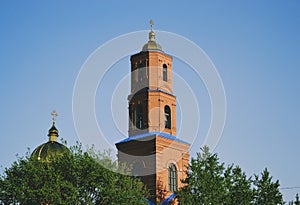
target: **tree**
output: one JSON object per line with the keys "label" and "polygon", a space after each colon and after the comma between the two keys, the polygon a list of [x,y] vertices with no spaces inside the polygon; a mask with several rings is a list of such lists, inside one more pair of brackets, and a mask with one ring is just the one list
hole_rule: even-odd
{"label": "tree", "polygon": [[295,203],[293,200],[289,202],[289,205],[300,205],[300,202],[298,193],[296,194],[296,198]]}
{"label": "tree", "polygon": [[297,192],[296,197],[295,205],[300,205],[300,202],[298,193]]}
{"label": "tree", "polygon": [[28,153],[26,157],[20,158],[14,162],[10,168],[6,168],[0,179],[0,204],[15,204],[30,205],[34,204],[39,205],[53,204],[58,205],[62,204],[66,205],[97,204],[95,205],[110,204],[146,204],[147,193],[139,179],[134,178],[115,172],[118,169],[117,164],[107,153],[97,153],[92,149],[84,153],[79,144],[71,148],[71,152],[59,157],[57,156],[51,158],[50,162],[39,161],[30,157]]}
{"label": "tree", "polygon": [[176,193],[179,203],[185,205],[195,204],[204,205],[272,205],[283,204],[282,195],[279,190],[279,181],[272,182],[272,178],[266,168],[261,177],[254,175],[255,180],[253,180],[245,174],[239,166],[230,165],[226,169],[223,163],[220,162],[217,154],[210,154],[208,147],[201,148],[201,153],[197,153],[197,159],[192,158],[187,171],[187,178],[183,180],[185,186]]}
{"label": "tree", "polygon": [[261,178],[257,175],[255,175],[255,178],[253,182],[255,186],[254,190],[254,204],[257,205],[273,205],[284,204],[282,195],[279,190],[279,186],[280,186],[279,182],[277,179],[274,183],[272,180],[272,176],[270,176],[269,172],[266,167],[261,174]]}
{"label": "tree", "polygon": [[225,185],[227,193],[227,195],[225,203],[227,205],[238,205],[236,204],[243,205],[248,205],[252,204],[253,198],[253,192],[251,188],[251,176],[249,179],[239,166],[233,167],[233,164],[226,169],[226,170],[224,174],[225,178]]}
{"label": "tree", "polygon": [[196,159],[192,158],[187,173],[187,178],[182,182],[186,185],[177,192],[178,199],[181,204],[205,204],[203,205],[212,204],[222,204],[225,198],[226,194],[226,188],[225,188],[223,172],[225,168],[223,164],[220,164],[219,160],[216,154],[210,154],[208,147],[205,147],[200,150],[202,150],[202,154],[198,153]]}

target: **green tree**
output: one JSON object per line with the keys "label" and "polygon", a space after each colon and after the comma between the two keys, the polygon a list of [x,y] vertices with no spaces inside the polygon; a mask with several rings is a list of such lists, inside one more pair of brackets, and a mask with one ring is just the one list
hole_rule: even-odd
{"label": "green tree", "polygon": [[83,153],[80,144],[71,148],[71,152],[59,157],[57,156],[51,158],[50,162],[44,162],[33,159],[27,153],[27,156],[19,159],[12,164],[10,168],[6,168],[0,179],[0,204],[43,205],[49,204],[61,205],[59,204],[69,205],[94,204],[98,205],[113,204],[147,204],[145,200],[147,196],[147,192],[143,187],[143,183],[136,179],[113,171],[118,170],[117,163],[106,153],[97,153],[92,149]]}
{"label": "green tree", "polygon": [[225,182],[226,186],[227,194],[226,200],[224,204],[229,205],[248,205],[252,204],[253,200],[253,192],[251,188],[251,176],[249,179],[239,166],[233,167],[233,164],[226,169],[226,170],[224,174],[225,178]]}
{"label": "green tree", "polygon": [[253,191],[254,191],[254,199],[255,205],[273,205],[284,204],[282,195],[280,191],[279,192],[279,187],[280,185],[278,179],[274,182],[272,181],[272,177],[266,167],[261,174],[261,178],[257,175],[254,176],[255,178],[253,182],[255,187]]}
{"label": "green tree", "polygon": [[298,192],[296,195],[296,201],[293,203],[296,205],[300,205],[300,202]]}
{"label": "green tree", "polygon": [[266,168],[261,175],[261,178],[255,174],[253,180],[245,174],[239,166],[230,165],[226,169],[223,163],[220,162],[217,154],[210,154],[208,147],[203,147],[195,160],[193,157],[189,165],[187,173],[187,178],[183,180],[184,186],[176,193],[179,203],[185,205],[195,204],[204,205],[272,205],[283,204],[282,195],[279,190],[279,180],[273,182],[269,173]]}
{"label": "green tree", "polygon": [[223,173],[225,168],[223,164],[219,162],[219,159],[216,154],[211,154],[207,146],[201,149],[203,153],[198,153],[196,159],[192,158],[189,166],[189,170],[187,173],[187,178],[182,182],[186,185],[177,192],[178,199],[181,204],[202,204],[206,205],[211,204],[222,204],[226,196],[226,190],[225,186]]}
{"label": "green tree", "polygon": [[298,192],[296,195],[295,203],[293,200],[289,202],[289,205],[300,205],[300,202]]}

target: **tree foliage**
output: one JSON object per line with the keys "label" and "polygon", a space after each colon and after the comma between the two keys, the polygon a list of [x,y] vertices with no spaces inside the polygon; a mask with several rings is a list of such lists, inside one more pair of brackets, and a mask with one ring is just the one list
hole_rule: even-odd
{"label": "tree foliage", "polygon": [[266,205],[273,204],[271,205],[283,204],[282,195],[279,190],[279,180],[273,182],[271,177],[267,169],[264,170],[260,177],[254,174],[254,181],[251,177],[247,177],[240,167],[232,165],[225,167],[224,163],[221,163],[217,155],[218,154],[210,154],[208,147],[201,148],[201,153],[197,153],[197,158],[192,158],[191,162],[189,165],[187,173],[187,178],[182,181],[186,185],[177,192],[177,197],[180,204],[187,205],[193,204],[206,205]]}
{"label": "tree foliage", "polygon": [[226,170],[224,174],[225,178],[226,195],[225,204],[232,205],[238,205],[236,204],[244,205],[248,205],[252,203],[253,197],[253,192],[251,188],[251,179],[250,177],[249,179],[239,166],[233,167],[233,164],[226,169]]}
{"label": "tree foliage", "polygon": [[196,159],[192,158],[189,166],[189,170],[187,173],[187,178],[183,182],[188,185],[182,189],[178,193],[179,202],[182,204],[219,204],[223,201],[225,197],[225,193],[224,178],[222,175],[224,168],[223,164],[220,164],[216,154],[212,155],[205,146],[202,153],[198,153]]}
{"label": "tree foliage", "polygon": [[55,157],[51,158],[50,162],[44,162],[33,159],[27,153],[27,156],[19,159],[12,164],[10,168],[6,168],[3,174],[0,178],[0,204],[44,205],[49,204],[61,205],[59,204],[69,205],[94,204],[98,205],[113,204],[147,204],[145,200],[147,196],[147,191],[143,188],[143,184],[137,179],[115,172],[118,169],[117,164],[107,153],[97,153],[92,149],[87,152],[83,152],[79,144],[71,148],[71,152],[59,157]]}
{"label": "tree foliage", "polygon": [[298,193],[296,194],[296,198],[294,202],[293,200],[288,203],[290,205],[300,205],[300,202]]}
{"label": "tree foliage", "polygon": [[280,185],[278,179],[274,182],[272,181],[272,177],[269,173],[267,169],[264,169],[260,177],[257,175],[255,175],[255,178],[253,182],[255,186],[254,193],[254,199],[255,205],[266,205],[283,204],[282,194],[279,191],[279,187]]}

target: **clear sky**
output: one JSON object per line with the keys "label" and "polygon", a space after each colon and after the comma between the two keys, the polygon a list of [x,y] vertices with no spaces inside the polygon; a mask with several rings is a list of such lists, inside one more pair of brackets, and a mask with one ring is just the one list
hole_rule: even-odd
{"label": "clear sky", "polygon": [[[174,33],[188,38],[204,50],[214,63],[223,82],[227,101],[227,117],[223,135],[215,151],[226,164],[238,164],[248,175],[259,174],[266,166],[275,179],[279,179],[282,188],[293,187],[300,187],[299,162],[300,128],[299,124],[300,108],[299,80],[300,72],[300,2],[296,0],[283,1],[158,1],[5,1],[0,1],[0,38],[1,100],[0,104],[2,108],[0,122],[1,126],[0,165],[6,167],[16,160],[16,154],[23,156],[29,147],[32,151],[38,145],[48,140],[47,132],[51,125],[51,111],[55,109],[58,113],[57,126],[62,137],[72,144],[79,140],[73,123],[72,104],[73,89],[81,67],[91,53],[104,43],[120,35],[131,32],[149,29],[149,19],[155,19],[155,29]],[[129,59],[124,59],[115,65],[111,71],[109,80],[104,81],[97,92],[96,110],[99,121],[112,135],[112,141],[120,141],[123,136],[119,135],[112,120],[104,121],[100,118],[112,113],[103,111],[111,107],[104,99],[108,89],[102,93],[101,89],[115,86],[120,79],[129,72]],[[174,68],[194,89],[198,100],[208,97],[203,91],[203,85],[194,83],[193,74],[188,72],[181,61],[174,59]],[[282,189],[285,200],[290,200],[299,192],[300,188]],[[210,110],[208,101],[204,99],[200,107],[204,116],[203,125],[207,127],[206,110]],[[126,99],[120,105],[125,114],[127,108]],[[192,151],[192,155],[199,150],[200,145]],[[126,130],[127,119],[123,119]],[[157,35],[157,41],[163,46]],[[125,97],[130,93],[123,93]],[[190,120],[183,117],[183,121]]]}

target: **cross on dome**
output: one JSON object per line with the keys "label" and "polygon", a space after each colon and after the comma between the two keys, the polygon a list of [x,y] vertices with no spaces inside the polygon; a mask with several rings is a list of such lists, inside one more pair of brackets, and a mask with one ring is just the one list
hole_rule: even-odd
{"label": "cross on dome", "polygon": [[151,19],[150,22],[151,32],[153,29],[154,21]]}
{"label": "cross on dome", "polygon": [[53,122],[54,124],[58,115],[56,111],[55,110],[51,112]]}

